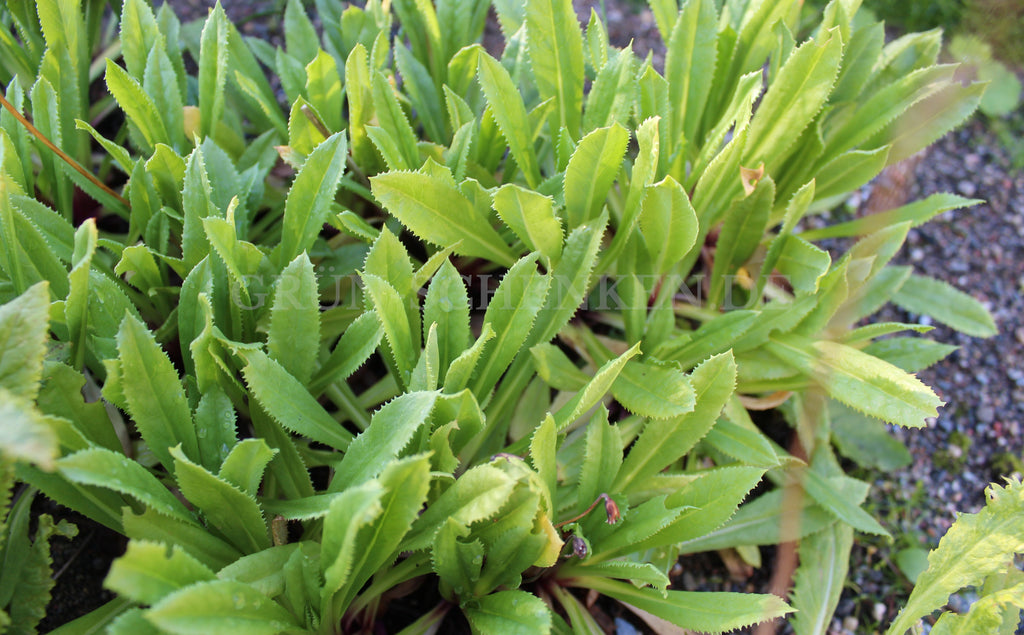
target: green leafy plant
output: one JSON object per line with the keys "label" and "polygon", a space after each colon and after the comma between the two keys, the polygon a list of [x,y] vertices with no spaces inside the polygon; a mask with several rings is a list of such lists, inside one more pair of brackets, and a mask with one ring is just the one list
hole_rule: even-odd
{"label": "green leafy plant", "polygon": [[[720,632],[798,612],[797,633],[823,632],[837,603],[854,531],[889,535],[861,506],[869,484],[844,475],[832,446],[851,456],[865,435],[884,435],[881,421],[918,428],[942,402],[911,374],[950,353],[915,324],[862,324],[888,300],[978,337],[996,332],[990,314],[967,294],[889,263],[912,225],[978,202],[943,194],[868,218],[802,231],[803,216],[825,212],[884,168],[931,143],[974,111],[984,87],[953,82],[953,66],[937,64],[939,34],[914,34],[884,45],[882,25],[853,22],[858,2],[832,2],[810,40],[794,40],[800,3],[651,3],[667,52],[664,71],[614,46],[596,13],[582,30],[568,0],[494,4],[507,42],[499,60],[478,44],[490,4],[477,0],[377,3],[345,8],[318,0],[322,37],[296,0],[286,6],[284,49],[242,37],[218,5],[203,24],[181,26],[170,11],[127,0],[120,11],[120,58],[95,62],[116,105],[106,136],[84,123],[67,133],[98,150],[78,162],[90,176],[109,163],[121,173],[113,196],[35,140],[65,143],[34,109],[54,92],[9,81],[6,102],[20,115],[0,119],[0,297],[18,332],[0,351],[1,385],[18,393],[21,416],[2,419],[19,480],[131,539],[104,582],[120,598],[65,627],[123,633],[425,632],[463,620],[477,633],[600,632],[581,594],[595,592],[636,612],[700,632]],[[680,554],[732,548],[754,560],[758,546],[804,540],[790,605],[775,596],[671,590],[669,573]],[[36,13],[43,32],[84,39],[73,0],[43,0]],[[45,194],[75,183],[100,204],[83,220],[72,200]],[[780,445],[754,423],[761,410],[789,424]],[[836,236],[859,240],[837,260],[814,242]],[[387,609],[412,597],[428,608],[406,621]],[[289,107],[282,109],[264,71],[278,75]],[[109,409],[80,397],[85,384],[99,389]]]}

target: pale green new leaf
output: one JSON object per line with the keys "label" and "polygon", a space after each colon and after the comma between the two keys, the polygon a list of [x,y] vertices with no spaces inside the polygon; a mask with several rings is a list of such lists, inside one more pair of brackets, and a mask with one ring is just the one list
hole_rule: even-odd
{"label": "pale green new leaf", "polygon": [[589,133],[581,140],[573,153],[565,172],[564,194],[568,227],[574,229],[598,217],[601,212],[613,183],[620,170],[629,139],[629,132],[617,123],[609,127],[597,129]]}
{"label": "pale green new leaf", "polygon": [[50,299],[48,283],[40,282],[31,287],[17,298],[0,307],[0,386],[12,394],[25,399],[34,399],[38,392],[44,360],[47,350]]}
{"label": "pale green new leaf", "polygon": [[557,429],[561,432],[604,398],[605,394],[610,390],[629,360],[640,353],[640,344],[637,343],[618,357],[610,360],[600,367],[589,382],[570,400],[554,413]]}
{"label": "pale green new leaf", "polygon": [[104,580],[104,587],[141,604],[154,605],[171,593],[195,583],[215,579],[214,572],[176,545],[169,548],[163,544],[141,540],[129,541],[126,552],[111,564],[109,573]]}
{"label": "pale green new leaf", "polygon": [[801,540],[799,548],[800,565],[795,574],[792,602],[796,613],[792,623],[796,635],[827,635],[847,575],[853,539],[853,529],[841,523],[836,524]]}
{"label": "pale green new leaf", "polygon": [[266,441],[260,438],[249,438],[236,443],[225,458],[219,470],[218,476],[253,497],[257,495],[264,471],[277,452],[267,445]]}
{"label": "pale green new leaf", "polygon": [[913,274],[893,298],[893,302],[905,310],[914,313],[928,315],[937,321],[963,333],[976,337],[992,337],[998,333],[996,325],[990,312],[978,301],[969,295],[940,280]]}
{"label": "pale green new leaf", "polygon": [[54,466],[54,461],[59,455],[60,449],[58,436],[49,423],[47,416],[42,414],[22,395],[15,394],[0,385],[0,449],[0,459],[7,460],[32,462],[44,469],[51,470]]}
{"label": "pale green new leaf", "polygon": [[379,501],[382,511],[359,536],[358,551],[354,556],[346,592],[338,602],[339,608],[347,605],[361,589],[365,582],[396,556],[395,551],[425,504],[430,481],[430,463],[427,455],[421,455],[401,461],[392,462],[384,469],[377,480],[384,489]]}
{"label": "pale green new leaf", "polygon": [[145,613],[146,619],[165,631],[183,635],[204,635],[210,633],[225,635],[275,635],[283,631],[293,631],[299,629],[295,618],[281,606],[253,587],[233,580],[217,580],[190,585],[166,597]]}
{"label": "pale green new leaf", "polygon": [[462,242],[455,250],[459,254],[487,259],[505,266],[510,266],[517,260],[506,243],[474,205],[450,180],[420,172],[391,172],[371,178],[373,196],[393,215],[420,238],[440,246],[447,246]]}
{"label": "pale green new leaf", "polygon": [[1016,632],[1019,622],[1020,611],[1024,608],[1024,584],[1018,584],[1012,587],[999,590],[984,596],[972,604],[966,615],[959,615],[945,611],[936,622],[931,632],[935,635],[956,635],[966,633],[984,635],[990,634],[1011,635]]}
{"label": "pale green new leaf", "polygon": [[401,376],[397,378],[402,385],[406,382],[416,363],[418,353],[416,341],[413,329],[419,327],[410,323],[410,316],[406,309],[406,303],[397,290],[383,278],[366,273],[362,276],[368,307],[373,309],[379,318],[389,347]]}
{"label": "pale green new leaf", "polygon": [[774,174],[787,156],[795,141],[819,111],[827,99],[836,77],[843,49],[842,37],[835,29],[822,44],[810,40],[797,49],[782,67],[778,76],[768,89],[750,123],[749,135],[743,158],[744,165],[752,166],[764,161],[769,174]]}
{"label": "pale green new leaf", "polygon": [[403,550],[416,551],[428,547],[433,541],[435,535],[445,522],[451,519],[460,524],[466,526],[493,516],[506,504],[517,482],[504,471],[493,466],[484,464],[469,469],[416,520],[411,531],[402,546]]}
{"label": "pale green new leaf", "polygon": [[886,362],[848,346],[827,340],[813,341],[794,335],[773,335],[766,347],[772,354],[818,383],[835,399],[867,414],[895,424],[910,427],[923,427],[926,418],[936,416],[938,407],[943,403],[932,391],[915,377]]}
{"label": "pale green new leaf", "polygon": [[640,215],[640,227],[644,237],[644,241],[655,274],[661,275],[667,273],[692,247],[698,235],[699,229],[696,214],[682,186],[669,175],[660,182],[647,188]]}
{"label": "pale green new leaf", "polygon": [[587,104],[584,112],[583,123],[583,131],[589,131],[602,127],[610,126],[617,123],[624,126],[629,125],[629,119],[635,108],[638,96],[638,86],[636,82],[634,68],[635,57],[630,44],[618,53],[601,68],[587,96]]}
{"label": "pale green new leaf", "polygon": [[539,251],[553,262],[557,262],[562,250],[563,232],[560,221],[555,214],[553,202],[551,198],[513,184],[505,184],[494,193],[493,207],[504,223],[516,233],[530,251]]}
{"label": "pale green new leaf", "polygon": [[351,574],[352,563],[356,554],[358,532],[372,522],[383,512],[380,500],[385,491],[378,481],[371,480],[358,487],[350,488],[339,494],[331,501],[329,510],[324,520],[324,533],[321,548],[320,566],[324,576],[324,584],[321,590],[322,598],[325,605],[335,593],[344,587]]}
{"label": "pale green new leaf", "polygon": [[1017,479],[1009,479],[1005,488],[994,484],[986,490],[987,498],[985,507],[977,514],[960,514],[928,558],[929,566],[919,577],[907,603],[888,630],[886,635],[901,635],[914,625],[918,619],[945,604],[950,594],[966,586],[980,586],[987,576],[1004,570],[1013,560],[1014,554],[1024,552],[1024,485]]}

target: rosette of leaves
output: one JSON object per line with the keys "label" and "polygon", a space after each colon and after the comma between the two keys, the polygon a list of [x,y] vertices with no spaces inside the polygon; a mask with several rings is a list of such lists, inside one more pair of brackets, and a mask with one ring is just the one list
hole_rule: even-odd
{"label": "rosette of leaves", "polygon": [[[66,627],[129,633],[428,631],[464,620],[478,633],[599,631],[580,594],[591,591],[621,602],[641,616],[704,632],[720,632],[783,616],[792,609],[776,596],[670,590],[668,574],[680,554],[731,549],[756,562],[760,545],[803,540],[793,596],[798,633],[823,632],[838,600],[854,531],[886,533],[860,506],[869,485],[844,475],[831,445],[852,458],[889,423],[920,427],[941,403],[912,373],[949,353],[949,346],[904,334],[928,330],[908,324],[858,325],[888,300],[976,336],[995,332],[990,315],[968,295],[889,263],[912,226],[975,201],[943,194],[868,218],[802,231],[803,216],[826,211],[885,167],[926,146],[974,111],[983,87],[953,82],[953,67],[936,64],[938,34],[913,34],[886,45],[881,24],[855,26],[856,2],[832,2],[810,40],[795,42],[799,3],[658,2],[651,6],[668,50],[663,70],[610,43],[597,15],[582,29],[568,0],[495,3],[506,44],[499,60],[478,44],[490,4],[473,0],[340,6],[320,1],[321,35],[295,0],[285,10],[285,47],[244,39],[217,6],[202,24],[181,25],[169,10],[127,0],[119,13],[122,59],[95,63],[116,106],[106,135],[81,123],[101,153],[56,159],[37,141],[54,133],[11,116],[0,119],[0,297],[26,333],[3,348],[1,365],[23,375],[27,416],[3,420],[6,439],[48,438],[52,455],[18,454],[17,478],[132,539],[104,583],[121,597]],[[72,0],[44,0],[36,12],[41,30],[83,39]],[[100,207],[85,221],[71,202],[45,194],[80,177]],[[777,409],[793,433],[773,441],[756,425],[750,411]],[[5,91],[12,110],[31,113],[47,92],[23,91],[13,79]],[[836,261],[815,241],[858,237]],[[113,196],[97,185],[108,168],[119,173]],[[741,505],[764,479],[776,488]],[[402,621],[402,602],[427,608]],[[264,74],[279,76],[286,108]],[[86,384],[111,407],[80,396]]]}

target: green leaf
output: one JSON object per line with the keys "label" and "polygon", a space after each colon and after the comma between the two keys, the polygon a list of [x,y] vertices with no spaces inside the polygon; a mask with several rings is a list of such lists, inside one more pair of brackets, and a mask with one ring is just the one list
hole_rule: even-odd
{"label": "green leaf", "polygon": [[275,249],[274,254],[278,267],[283,267],[301,253],[311,248],[329,214],[331,205],[345,168],[347,152],[345,133],[341,132],[332,135],[317,147],[303,165],[289,191],[284,210],[281,242]]}
{"label": "green leaf", "polygon": [[915,377],[879,359],[845,345],[825,340],[813,342],[797,336],[776,335],[767,345],[767,350],[780,359],[818,383],[835,399],[867,414],[891,423],[908,427],[922,427],[927,417],[937,416],[937,409],[943,402],[926,386]]}
{"label": "green leaf", "polygon": [[555,389],[565,391],[577,391],[583,388],[591,377],[574,364],[562,350],[553,344],[543,343],[533,346],[530,350],[534,367],[542,380]]}
{"label": "green leaf", "polygon": [[389,402],[374,413],[368,428],[355,439],[347,450],[343,459],[336,469],[328,491],[336,492],[359,485],[377,476],[386,465],[403,451],[418,431],[428,420],[438,396],[436,391],[408,392]]}
{"label": "green leaf", "polygon": [[[696,553],[745,545],[775,545],[781,542],[794,541],[827,528],[835,523],[834,517],[817,506],[809,505],[808,499],[801,500],[799,524],[784,520],[791,512],[783,507],[783,490],[775,490],[743,505],[725,524],[708,533],[706,525],[702,527],[703,531],[691,531],[690,535],[698,535],[681,545],[681,554]],[[703,494],[713,500],[717,499],[717,492],[710,491]],[[719,468],[723,470],[749,470],[753,468]],[[716,501],[714,507],[718,508],[723,505]],[[735,512],[736,501],[733,501],[733,508]],[[685,512],[681,519],[687,519]]]}
{"label": "green leaf", "polygon": [[775,186],[771,177],[764,177],[758,182],[754,191],[744,198],[736,200],[726,213],[726,218],[718,239],[712,271],[708,301],[709,305],[716,307],[720,305],[731,283],[729,275],[750,258],[763,238],[770,216],[775,196]]}
{"label": "green leaf", "polygon": [[267,465],[276,454],[276,450],[270,448],[264,440],[250,438],[238,442],[230,451],[225,458],[219,470],[218,476],[251,496],[256,496]]}
{"label": "green leaf", "polygon": [[654,273],[660,275],[667,273],[692,247],[699,233],[698,221],[690,201],[681,185],[668,175],[663,180],[647,189],[639,219],[645,245],[653,266]]}
{"label": "green leaf", "polygon": [[336,608],[343,610],[362,588],[367,580],[394,559],[398,546],[419,514],[426,500],[430,482],[430,464],[428,455],[421,455],[400,461],[391,462],[383,471],[377,480],[385,490],[379,501],[383,512],[373,520],[370,526],[359,533],[358,550],[354,557],[346,591],[341,599],[336,601]]}
{"label": "green leaf", "polygon": [[218,3],[210,13],[203,27],[200,39],[200,47],[198,79],[198,100],[200,112],[200,135],[205,138],[212,134],[216,126],[223,118],[225,107],[225,96],[228,65],[228,18]]}
{"label": "green leaf", "polygon": [[650,421],[642,432],[625,460],[612,489],[616,491],[628,491],[631,486],[659,472],[688,452],[711,429],[735,387],[736,367],[731,351],[708,359],[694,370],[690,378],[696,406],[692,412],[671,419]]}
{"label": "green leaf", "polygon": [[893,302],[908,312],[927,315],[939,322],[966,334],[976,337],[992,337],[998,333],[996,325],[989,311],[979,302],[969,295],[940,280],[913,274],[893,298]]}
{"label": "green leaf", "polygon": [[454,252],[464,255],[482,258],[510,267],[517,259],[506,243],[476,207],[455,185],[453,181],[420,172],[391,172],[371,178],[372,193],[385,208],[421,239],[443,247],[459,243]]}
{"label": "green leaf", "polygon": [[340,423],[331,417],[301,383],[287,372],[283,367],[260,350],[239,350],[237,352],[246,362],[242,374],[254,398],[274,420],[287,429],[339,450],[345,450],[354,438]]}
{"label": "green leaf", "polygon": [[148,3],[141,0],[124,0],[121,11],[120,30],[122,52],[129,73],[138,80],[142,79],[148,56],[153,48],[161,44],[161,35],[154,14]]}
{"label": "green leaf", "polygon": [[612,395],[630,412],[642,416],[657,419],[664,419],[684,415],[694,410],[694,390],[685,374],[677,368],[650,363],[645,363],[633,360],[626,364],[612,386]]}
{"label": "green leaf", "polygon": [[537,315],[542,308],[551,283],[551,277],[538,272],[537,267],[538,254],[536,252],[521,259],[506,273],[489,303],[484,316],[484,324],[490,324],[496,334],[495,340],[488,345],[482,368],[477,372],[473,392],[481,399],[491,390],[503,372],[522,349]]}
{"label": "green leaf", "polygon": [[552,620],[550,609],[540,598],[524,591],[501,591],[479,598],[464,605],[464,612],[475,632],[484,635],[547,635],[551,632]]}
{"label": "green leaf", "polygon": [[600,367],[589,382],[576,393],[577,394],[554,413],[557,429],[561,432],[600,401],[612,387],[629,360],[640,353],[640,344],[637,343],[618,357],[610,360]]}
{"label": "green leaf", "polygon": [[618,428],[609,424],[607,410],[600,407],[587,426],[583,459],[580,471],[576,509],[581,513],[602,494],[614,491],[612,487],[621,466],[623,457],[623,442]]}
{"label": "green leaf", "polygon": [[424,302],[423,315],[423,326],[437,325],[439,365],[444,379],[444,370],[468,347],[470,334],[470,312],[469,300],[464,282],[456,269],[446,258],[432,279]]}
{"label": "green leaf", "polygon": [[832,526],[805,538],[800,543],[800,566],[796,571],[792,596],[793,607],[797,612],[792,622],[795,635],[825,635],[828,631],[846,579],[853,540],[853,529],[838,522]]}
{"label": "green leaf", "polygon": [[568,227],[574,229],[598,217],[606,201],[607,196],[620,169],[629,140],[629,132],[620,125],[616,124],[610,127],[597,129],[589,133],[581,140],[573,153],[566,170],[564,187],[565,199],[565,208]]}
{"label": "green leaf", "polygon": [[286,4],[284,14],[284,29],[285,45],[289,54],[295,57],[304,65],[311,63],[317,57],[319,50],[319,38],[312,23],[306,14],[303,3],[299,0],[289,0]]}
{"label": "green leaf", "polygon": [[598,577],[589,577],[571,581],[576,585],[593,589],[628,605],[653,614],[680,627],[700,632],[717,634],[785,616],[793,610],[776,595],[720,592],[695,592],[668,590],[666,596],[652,588],[637,588],[630,584]]}
{"label": "green leaf", "polygon": [[478,57],[478,77],[495,121],[508,143],[511,154],[522,171],[528,185],[532,188],[536,188],[541,180],[532,138],[528,132],[533,128],[529,125],[526,109],[521,96],[507,70],[497,60],[482,52]]}
{"label": "green leaf", "polygon": [[929,566],[920,576],[906,604],[888,630],[886,635],[902,635],[923,616],[946,603],[950,594],[966,586],[980,586],[986,576],[1005,570],[1013,560],[1014,554],[1024,551],[1024,487],[1018,479],[1011,478],[1005,487],[990,485],[986,492],[986,506],[977,514],[960,514],[928,558]]}
{"label": "green leaf", "polygon": [[829,415],[832,438],[840,454],[854,461],[861,466],[889,471],[902,468],[911,464],[913,458],[905,445],[893,437],[884,423],[854,410],[838,402],[832,401],[829,405]]}
{"label": "green leaf", "polygon": [[125,508],[123,518],[123,533],[133,540],[145,540],[163,543],[167,548],[178,545],[213,570],[218,570],[242,556],[241,552],[197,523],[178,520],[161,514],[151,509],[146,509],[142,514],[134,515],[129,508]]}
{"label": "green leaf", "polygon": [[884,360],[910,373],[915,373],[931,366],[940,361],[956,350],[957,347],[940,343],[926,338],[910,337],[894,337],[873,342],[864,348],[864,352]]}
{"label": "green leaf", "polygon": [[305,254],[301,254],[286,267],[276,282],[267,343],[267,348],[269,355],[294,377],[304,384],[309,382],[319,349],[320,337],[320,310],[317,283],[312,263]]}
{"label": "green leaf", "polygon": [[891,144],[889,159],[890,165],[910,156],[933,143],[965,120],[974,112],[980,101],[986,85],[982,83],[976,83],[964,86],[957,82],[952,82],[913,105],[865,144],[871,148]]}
{"label": "green leaf", "polygon": [[395,158],[388,165],[393,169],[404,170],[418,168],[421,162],[416,142],[417,138],[398,100],[394,89],[382,72],[371,70],[372,99],[379,127],[392,141],[396,146]]}
{"label": "green leaf", "polygon": [[557,262],[562,250],[563,232],[560,221],[555,214],[553,202],[551,198],[513,184],[505,184],[494,193],[493,206],[501,219],[520,238],[530,251],[539,251],[553,262]]}
{"label": "green leaf", "polygon": [[190,585],[166,597],[145,613],[146,619],[165,631],[185,635],[198,635],[215,632],[225,635],[274,635],[280,632],[296,630],[298,626],[293,616],[278,604],[251,586],[231,580],[217,580]]}
{"label": "green leaf", "polygon": [[563,248],[562,256],[550,274],[552,288],[546,297],[544,306],[538,315],[536,323],[527,340],[523,346],[527,348],[539,343],[550,341],[568,322],[576,312],[590,287],[592,272],[602,243],[607,217],[603,215],[597,221],[577,228],[571,231]]}
{"label": "green leaf", "polygon": [[215,579],[214,572],[176,545],[170,548],[160,543],[134,540],[129,542],[126,552],[112,563],[108,574],[104,581],[104,587],[141,604],[155,604],[168,595],[191,584]]}
{"label": "green leaf", "polygon": [[506,504],[517,482],[504,471],[493,466],[484,464],[469,469],[414,522],[412,530],[403,544],[402,549],[412,551],[424,549],[432,543],[435,535],[448,519],[465,526],[492,517]]}
{"label": "green leaf", "polygon": [[887,531],[869,514],[859,507],[851,494],[852,488],[843,486],[843,482],[853,480],[841,476],[826,478],[813,469],[804,469],[795,471],[795,477],[799,479],[804,489],[820,506],[831,514],[838,520],[862,532],[891,537]]}
{"label": "green leaf", "polygon": [[0,386],[14,395],[29,400],[34,399],[37,395],[49,338],[49,314],[50,300],[48,284],[41,282],[32,286],[17,298],[0,307]]}
{"label": "green leaf", "polygon": [[383,335],[381,324],[376,312],[370,311],[363,313],[349,325],[328,358],[323,364],[310,383],[310,392],[315,395],[319,394],[332,383],[346,379],[356,371],[372,354],[380,342]]}
{"label": "green leaf", "polygon": [[334,132],[340,131],[344,129],[342,83],[334,57],[320,49],[306,67],[306,94],[310,103],[328,130]]}
{"label": "green leaf", "polygon": [[743,165],[756,165],[763,161],[769,174],[775,174],[792,149],[793,144],[819,111],[827,99],[837,75],[843,50],[843,42],[838,30],[834,30],[823,43],[809,41],[800,46],[784,64],[775,80],[769,87],[750,122],[748,142],[743,155]]}
{"label": "green leaf", "polygon": [[[672,12],[673,24],[670,36],[667,31],[661,31],[666,40],[665,76],[670,86],[669,96],[676,119],[672,124],[671,140],[679,140],[691,147],[696,147],[698,141],[697,132],[715,77],[718,33],[716,5],[712,0],[688,0],[677,14]],[[675,148],[667,148],[671,153]]]}
{"label": "green leaf", "polygon": [[74,453],[59,460],[56,465],[60,472],[69,480],[76,483],[104,487],[133,497],[159,513],[186,521],[192,521],[193,516],[175,496],[154,476],[139,463],[117,452],[100,448],[91,448]]}
{"label": "green leaf", "polygon": [[948,193],[934,194],[923,200],[914,202],[892,210],[881,212],[850,221],[802,232],[798,235],[806,240],[813,241],[830,238],[866,235],[899,223],[910,221],[912,227],[917,227],[938,215],[946,211],[978,205],[983,201],[979,199],[968,199]]}
{"label": "green leaf", "polygon": [[[412,103],[428,139],[440,143],[446,140],[445,134],[444,111],[440,96],[428,69],[404,46],[395,46],[394,51],[395,61],[403,82],[402,86]],[[448,34],[452,29],[447,28],[443,33]]]}
{"label": "green leaf", "polygon": [[558,443],[554,420],[549,414],[541,424],[535,429],[531,438],[529,453],[531,464],[544,483],[547,489],[546,497],[549,505],[556,491],[557,483],[557,471],[556,452]]}
{"label": "green leaf", "polygon": [[618,123],[624,126],[629,125],[629,118],[633,113],[638,97],[638,86],[635,79],[634,56],[630,44],[624,49],[620,51],[600,69],[587,96],[587,104],[584,110],[583,125],[584,132]]}
{"label": "green leaf", "polygon": [[818,291],[820,279],[828,272],[831,262],[831,258],[827,252],[815,246],[798,236],[788,235],[784,239],[776,264],[777,271],[788,280],[797,294],[813,294]]}
{"label": "green leaf", "polygon": [[406,303],[395,288],[384,279],[375,275],[364,273],[362,277],[368,306],[375,311],[379,318],[389,347],[400,375],[396,379],[403,385],[407,383],[410,374],[415,366],[417,357],[417,346],[414,333],[409,314],[406,310]]}
{"label": "green leaf", "polygon": [[352,562],[356,554],[358,532],[376,519],[384,511],[379,502],[385,491],[378,481],[374,480],[357,487],[347,489],[334,499],[324,520],[324,534],[321,549],[320,565],[324,576],[324,585],[321,590],[323,604],[327,604],[328,600],[348,582],[351,572]]}
{"label": "green leaf", "polygon": [[141,149],[146,154],[152,153],[157,143],[167,143],[170,139],[164,126],[163,119],[155,103],[138,82],[112,60],[108,58],[106,62],[106,82],[109,92],[113,95],[131,123],[135,126],[145,144]]}
{"label": "green leaf", "polygon": [[570,0],[527,0],[525,17],[529,57],[534,77],[541,99],[555,98],[556,110],[552,113],[550,129],[554,130],[566,128],[575,140],[580,135],[584,80],[584,61],[582,36],[576,14]]}
{"label": "green leaf", "polygon": [[174,467],[175,478],[183,494],[203,515],[207,522],[221,532],[235,546],[244,552],[251,553],[271,547],[271,543],[262,512],[256,500],[230,483],[188,460],[178,448],[171,448],[175,460]]}
{"label": "green leaf", "polygon": [[485,323],[481,329],[481,333],[473,345],[455,359],[448,368],[443,386],[444,392],[450,394],[463,390],[467,386],[483,352],[490,340],[495,337],[495,333],[490,324]]}
{"label": "green leaf", "polygon": [[145,325],[132,315],[126,315],[117,334],[117,348],[120,361],[122,390],[135,425],[151,451],[166,468],[172,465],[169,449],[180,444],[185,455],[199,459],[198,442],[191,414],[179,376],[172,363]]}

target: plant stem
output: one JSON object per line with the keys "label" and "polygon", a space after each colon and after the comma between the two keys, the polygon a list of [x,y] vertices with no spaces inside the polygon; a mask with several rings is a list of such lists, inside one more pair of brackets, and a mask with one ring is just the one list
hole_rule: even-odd
{"label": "plant stem", "polygon": [[22,114],[0,93],[0,104],[10,112],[26,129],[49,149],[75,170],[102,190],[126,206],[130,208],[130,202],[98,179],[54,144],[44,135]]}

